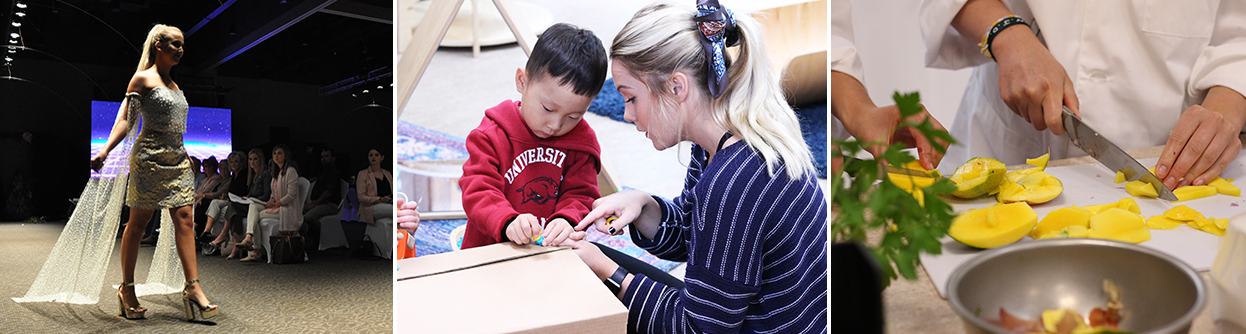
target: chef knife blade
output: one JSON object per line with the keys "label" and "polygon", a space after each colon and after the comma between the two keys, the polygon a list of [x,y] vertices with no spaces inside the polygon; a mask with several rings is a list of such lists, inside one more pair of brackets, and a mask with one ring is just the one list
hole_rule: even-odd
{"label": "chef knife blade", "polygon": [[1128,181],[1139,180],[1151,184],[1157,192],[1160,198],[1170,201],[1177,201],[1176,196],[1153,174],[1142,165],[1106,138],[1077,118],[1068,108],[1064,106],[1062,118],[1066,133],[1073,144],[1111,170],[1122,172]]}

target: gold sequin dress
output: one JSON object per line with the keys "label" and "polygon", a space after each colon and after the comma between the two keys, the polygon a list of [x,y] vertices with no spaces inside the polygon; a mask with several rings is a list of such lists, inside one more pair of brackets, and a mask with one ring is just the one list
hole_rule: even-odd
{"label": "gold sequin dress", "polygon": [[145,97],[135,93],[129,93],[126,98],[131,105],[130,110],[140,110],[142,118],[141,130],[131,150],[130,171],[127,199],[127,206],[138,209],[153,209],[173,208],[192,204],[194,195],[193,184],[194,180],[183,142],[183,135],[186,130],[188,107],[183,91],[160,87],[155,87]]}

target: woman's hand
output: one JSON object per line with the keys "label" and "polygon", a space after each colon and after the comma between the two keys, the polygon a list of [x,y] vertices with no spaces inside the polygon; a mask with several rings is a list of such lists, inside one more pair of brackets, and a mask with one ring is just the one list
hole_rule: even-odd
{"label": "woman's hand", "polygon": [[392,195],[388,195],[381,197],[379,200],[379,202],[384,203],[391,203],[393,202],[393,198]]}
{"label": "woman's hand", "polygon": [[[924,168],[931,170],[937,168],[943,156],[921,133],[917,128],[907,127],[896,130],[896,126],[903,122],[911,121],[919,124],[928,118],[935,129],[946,131],[943,125],[930,115],[923,104],[921,112],[904,119],[900,118],[899,106],[893,105],[867,109],[860,111],[852,124],[845,123],[845,128],[863,143],[877,142],[882,144],[868,146],[866,150],[880,160],[888,145],[895,143],[903,143],[907,147],[918,149],[919,160]],[[945,150],[948,143],[940,143]]]}
{"label": "woman's hand", "polygon": [[414,234],[418,229],[420,221],[419,213],[417,209],[418,203],[414,202],[407,202],[402,198],[398,198],[396,205],[399,209],[396,215],[399,228],[406,230],[409,234]]}
{"label": "woman's hand", "polygon": [[585,232],[575,231],[570,222],[563,218],[556,218],[549,221],[541,235],[544,239],[543,246],[555,246],[568,245],[575,241],[583,240],[586,234]]}
{"label": "woman's hand", "polygon": [[570,244],[575,252],[588,267],[592,270],[599,280],[604,280],[611,276],[617,270],[619,266],[602,252],[597,246],[590,242],[586,241],[580,241]]}
{"label": "woman's hand", "polygon": [[93,156],[90,163],[91,165],[91,169],[98,173],[101,170],[105,163],[109,152],[102,151]]}
{"label": "woman's hand", "polygon": [[1062,135],[1065,131],[1062,118],[1062,106],[1068,106],[1071,111],[1080,118],[1078,109],[1079,103],[1071,81],[1064,68],[1024,25],[1013,25],[998,33],[992,43],[991,49],[999,67],[999,76],[998,81],[1001,97],[1011,110],[1033,125],[1035,129],[1041,131],[1050,129],[1054,135]]}
{"label": "woman's hand", "polygon": [[1219,176],[1238,155],[1243,147],[1239,137],[1242,124],[1230,120],[1223,114],[1209,110],[1199,105],[1193,105],[1181,115],[1177,124],[1171,132],[1155,170],[1155,174],[1170,190],[1187,185],[1206,185]]}
{"label": "woman's hand", "polygon": [[[623,227],[629,225],[639,217],[647,201],[652,201],[648,194],[633,190],[627,190],[594,200],[593,208],[575,227],[575,231],[585,231],[590,224],[595,225],[598,231],[606,234],[617,235],[623,234]],[[610,216],[616,216],[617,220],[609,221]]]}

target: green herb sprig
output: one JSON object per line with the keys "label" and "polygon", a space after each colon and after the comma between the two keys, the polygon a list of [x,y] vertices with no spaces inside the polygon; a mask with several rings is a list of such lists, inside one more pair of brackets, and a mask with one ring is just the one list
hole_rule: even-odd
{"label": "green herb sprig", "polygon": [[[922,190],[925,203],[918,203],[914,196],[891,182],[882,166],[886,164],[900,166],[916,159],[906,152],[903,143],[889,145],[881,159],[856,160],[843,166],[843,171],[852,176],[852,180],[846,180],[836,175],[831,176],[832,204],[837,208],[831,224],[834,241],[856,241],[866,244],[867,230],[886,229],[885,234],[878,245],[870,247],[884,274],[884,288],[900,276],[913,281],[917,278],[916,270],[920,263],[919,253],[941,254],[940,239],[945,236],[955,214],[950,205],[938,196],[956,191],[956,185],[944,178]],[[949,145],[957,143],[946,131],[935,129],[928,118],[921,122],[901,121],[893,131],[906,127],[916,128],[940,154],[946,152],[943,143]],[[903,120],[922,111],[918,92],[901,95],[898,91],[893,97]],[[878,142],[863,143],[855,140],[833,140],[832,157],[853,157],[870,145],[883,144]]]}

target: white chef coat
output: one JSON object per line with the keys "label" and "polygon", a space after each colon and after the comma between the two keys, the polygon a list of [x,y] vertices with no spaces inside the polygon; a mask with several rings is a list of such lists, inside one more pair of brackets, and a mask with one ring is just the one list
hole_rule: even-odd
{"label": "white chef coat", "polygon": [[[863,83],[863,66],[859,56],[856,51],[852,27],[851,5],[849,0],[832,0],[831,7],[832,22],[831,29],[831,70],[840,72],[849,75]],[[845,140],[850,137],[838,118],[832,117],[831,126],[833,139]]]}
{"label": "white chef coat", "polygon": [[[1050,52],[1069,75],[1080,103],[1080,115],[1086,123],[1125,150],[1164,145],[1183,111],[1191,105],[1201,103],[1210,87],[1221,85],[1241,93],[1246,92],[1246,0],[1152,0],[1112,1],[1056,0],[1002,0],[1009,9],[1032,25]],[[1048,131],[1038,131],[1004,103],[999,93],[997,64],[979,52],[979,36],[964,37],[950,24],[966,0],[923,0],[920,11],[920,24],[926,47],[925,61],[928,67],[955,69],[973,66],[974,70],[962,99],[951,133],[962,144],[950,147],[942,165],[953,168],[973,157],[992,157],[1010,165],[1050,152],[1053,159],[1086,155],[1063,136],[1054,136]]]}

